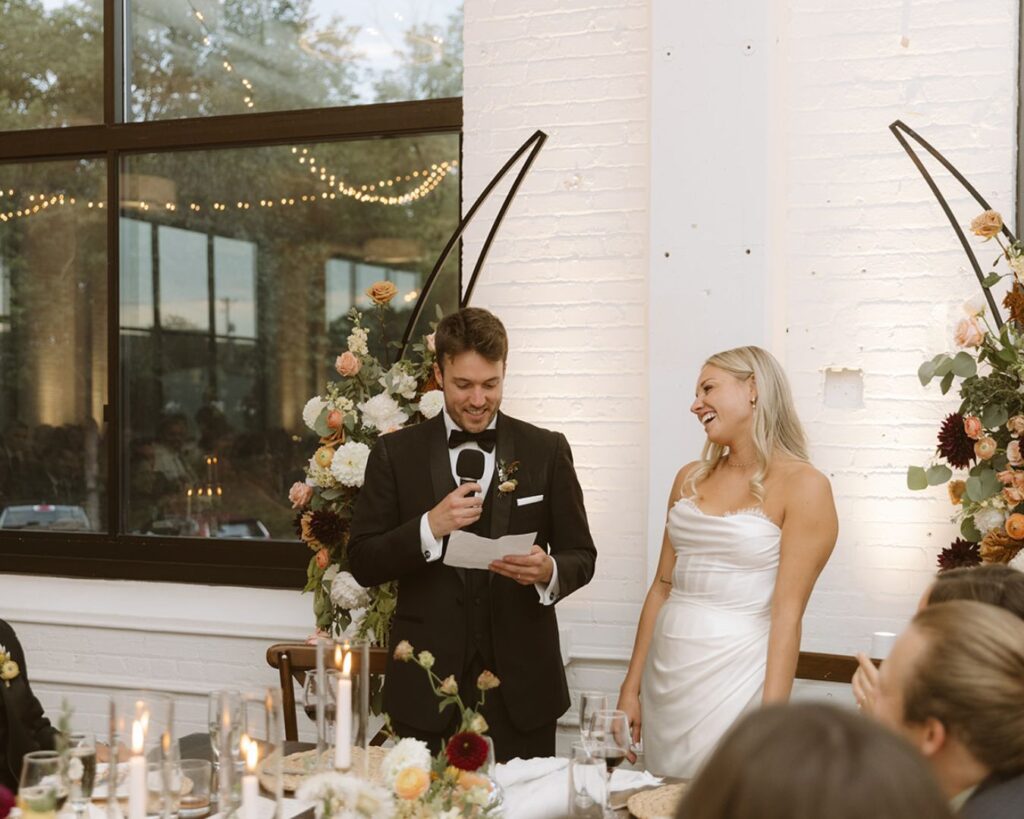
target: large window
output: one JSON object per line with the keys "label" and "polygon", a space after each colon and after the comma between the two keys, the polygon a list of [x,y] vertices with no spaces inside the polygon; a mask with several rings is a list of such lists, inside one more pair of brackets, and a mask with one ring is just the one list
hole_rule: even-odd
{"label": "large window", "polygon": [[[296,541],[287,493],[316,443],[300,419],[304,402],[322,388],[347,334],[349,309],[367,307],[366,287],[384,278],[399,287],[393,337],[400,336],[434,262],[460,218],[461,4],[453,0],[375,2],[244,0],[130,0],[121,20],[120,2],[0,1],[0,338],[0,570],[301,587],[308,554]],[[459,287],[457,259],[432,290],[432,303],[454,307]]]}

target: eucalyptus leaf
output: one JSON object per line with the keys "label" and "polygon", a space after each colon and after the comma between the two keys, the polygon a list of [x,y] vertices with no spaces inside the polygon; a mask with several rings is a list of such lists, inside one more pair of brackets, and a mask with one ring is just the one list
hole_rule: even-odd
{"label": "eucalyptus leaf", "polygon": [[965,539],[974,542],[980,542],[982,538],[982,533],[978,530],[973,521],[973,517],[965,517],[961,524],[961,533]]}
{"label": "eucalyptus leaf", "polygon": [[951,370],[943,376],[940,385],[940,390],[943,395],[947,394],[952,385],[954,374]]}
{"label": "eucalyptus leaf", "polygon": [[990,288],[991,287],[1000,281],[1003,276],[995,272],[992,272],[982,280],[982,286],[986,288]]}
{"label": "eucalyptus leaf", "polygon": [[961,378],[966,378],[975,375],[977,368],[976,362],[973,356],[965,351],[960,351],[953,359],[952,366],[952,370],[954,374]]}
{"label": "eucalyptus leaf", "polygon": [[325,500],[330,501],[335,500],[343,495],[345,491],[342,487],[335,487],[321,491],[321,497]]}
{"label": "eucalyptus leaf", "polygon": [[331,434],[331,431],[327,424],[327,418],[331,408],[325,406],[318,416],[314,424],[315,433],[322,438],[327,437]]}
{"label": "eucalyptus leaf", "polygon": [[1014,350],[1010,346],[1005,346],[996,351],[995,356],[1002,362],[1006,364],[1012,364],[1016,362],[1017,356]]}
{"label": "eucalyptus leaf", "polygon": [[989,405],[983,412],[981,418],[982,422],[986,429],[994,430],[1005,424],[1009,417],[1009,414],[1005,406],[1000,405]]}
{"label": "eucalyptus leaf", "polygon": [[946,483],[952,476],[952,471],[946,465],[937,465],[927,469],[926,474],[928,484],[932,486],[940,485]]}
{"label": "eucalyptus leaf", "polygon": [[942,355],[936,364],[935,369],[935,376],[944,376],[952,370],[953,364],[953,359],[948,356]]}
{"label": "eucalyptus leaf", "polygon": [[910,490],[922,490],[928,488],[928,479],[925,471],[922,467],[912,466],[908,468],[907,477],[907,485]]}
{"label": "eucalyptus leaf", "polygon": [[975,502],[979,502],[984,499],[982,494],[983,490],[980,478],[974,476],[967,478],[965,492],[968,498]]}
{"label": "eucalyptus leaf", "polygon": [[936,374],[936,368],[933,362],[929,361],[920,365],[918,372],[918,377],[922,385],[923,386],[927,386]]}

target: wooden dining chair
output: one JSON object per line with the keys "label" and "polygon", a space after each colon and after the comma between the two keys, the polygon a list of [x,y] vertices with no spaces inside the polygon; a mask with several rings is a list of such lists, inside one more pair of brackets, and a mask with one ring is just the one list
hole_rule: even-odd
{"label": "wooden dining chair", "polygon": [[[298,643],[277,643],[268,648],[266,656],[269,665],[278,670],[282,692],[282,699],[285,733],[285,739],[293,742],[298,740],[298,734],[294,682],[297,681],[300,687],[304,684],[304,672],[316,669],[316,649],[314,645]],[[388,657],[387,648],[369,648],[369,672],[371,676],[384,674]],[[358,671],[359,654],[353,653],[352,658],[353,662],[352,673]],[[326,657],[327,668],[333,667],[333,657]]]}
{"label": "wooden dining chair", "polygon": [[[810,652],[800,652],[796,673],[796,679],[835,683],[851,683],[855,672],[858,667],[858,661],[855,656]],[[871,661],[877,666],[882,662],[878,658]]]}

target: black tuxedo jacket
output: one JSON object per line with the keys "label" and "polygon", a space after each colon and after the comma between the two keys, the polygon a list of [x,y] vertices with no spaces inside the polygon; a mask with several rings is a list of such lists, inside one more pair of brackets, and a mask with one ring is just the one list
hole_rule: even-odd
{"label": "black tuxedo jacket", "polygon": [[21,673],[10,682],[10,686],[0,683],[0,783],[16,792],[19,779],[22,759],[25,753],[38,750],[53,750],[55,730],[45,716],[41,705],[30,688],[23,651],[13,629],[6,621],[0,620],[0,644],[5,647],[19,667]]}
{"label": "black tuxedo jacket", "polygon": [[994,775],[983,781],[963,805],[959,814],[962,819],[1004,819],[1008,817],[1024,817],[1024,771],[1013,776],[1001,778]]}
{"label": "black tuxedo jacket", "polygon": [[[465,571],[445,566],[442,560],[426,563],[420,538],[420,518],[455,488],[442,414],[435,418],[381,437],[369,457],[364,485],[357,500],[348,548],[351,572],[364,587],[397,579],[400,589],[390,635],[391,647],[406,639],[419,651],[428,649],[436,658],[434,670],[442,679],[451,673],[458,679],[466,664]],[[557,566],[559,599],[590,582],[597,559],[569,446],[563,434],[545,430],[499,413],[497,424],[496,464],[519,461],[516,490],[506,494],[498,492],[498,475],[493,476],[485,503],[490,504],[490,537],[537,532],[537,543],[548,549]],[[496,667],[491,669],[501,679],[501,692],[512,722],[519,730],[528,731],[553,721],[567,710],[569,703],[554,606],[541,605],[536,588],[490,573],[491,628]],[[400,663],[390,659],[385,679],[384,709],[394,719],[426,732],[444,732],[452,712],[440,713],[424,671],[413,663]],[[516,500],[540,495],[543,500],[520,506]]]}

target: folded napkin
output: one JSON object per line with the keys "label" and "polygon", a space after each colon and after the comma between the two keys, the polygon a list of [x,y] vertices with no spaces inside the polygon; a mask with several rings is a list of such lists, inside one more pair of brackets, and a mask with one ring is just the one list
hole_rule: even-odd
{"label": "folded napkin", "polygon": [[662,785],[663,780],[646,771],[640,771],[624,769],[616,769],[611,776],[610,788],[612,792]]}

